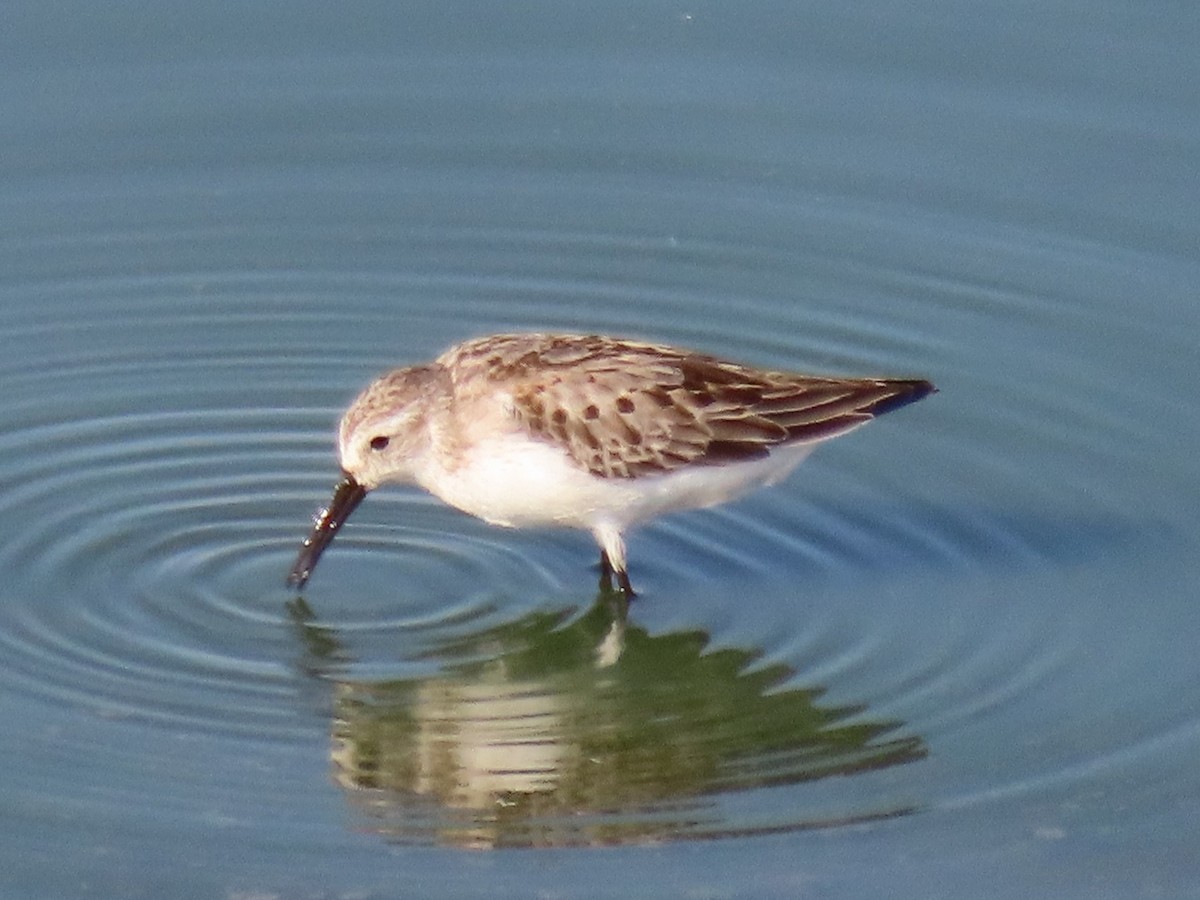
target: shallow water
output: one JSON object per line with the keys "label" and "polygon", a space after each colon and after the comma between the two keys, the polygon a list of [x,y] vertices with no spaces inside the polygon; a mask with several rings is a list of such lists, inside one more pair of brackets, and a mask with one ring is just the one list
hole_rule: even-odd
{"label": "shallow water", "polygon": [[[1196,659],[1200,407],[1193,388],[1200,317],[1196,12],[1029,6],[806,10],[759,2],[728,10],[637,4],[588,8],[354,7],[194,6],[157,17],[122,1],[92,10],[18,3],[0,41],[0,306],[0,514],[0,708],[7,775],[0,783],[0,884],[11,897],[617,896],[1198,896],[1200,705]],[[331,435],[341,408],[372,375],[472,336],[510,328],[602,331],[678,343],[771,367],[931,377],[941,392],[820,449],[786,484],[720,509],[673,516],[632,535],[631,564],[641,596],[627,612],[596,591],[595,549],[586,534],[494,530],[407,489],[379,491],[361,506],[300,598],[282,586],[301,537],[337,475]]]}

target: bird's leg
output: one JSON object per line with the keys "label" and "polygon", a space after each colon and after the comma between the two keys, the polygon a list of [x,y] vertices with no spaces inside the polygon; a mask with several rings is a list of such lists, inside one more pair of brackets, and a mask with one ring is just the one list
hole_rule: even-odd
{"label": "bird's leg", "polygon": [[623,568],[616,571],[617,581],[623,596],[627,599],[632,599],[637,596],[633,589],[626,569]]}
{"label": "bird's leg", "polygon": [[602,549],[600,555],[600,571],[599,590],[603,593],[608,593],[612,591],[612,566],[606,551]]}
{"label": "bird's leg", "polygon": [[600,566],[601,570],[600,587],[601,591],[612,591],[612,576],[615,575],[618,587],[624,597],[630,599],[636,596],[628,576],[624,542],[619,530],[609,525],[601,525],[594,529],[593,533],[601,548]]}
{"label": "bird's leg", "polygon": [[599,590],[603,593],[609,593],[613,591],[612,576],[616,575],[617,585],[623,598],[628,600],[637,596],[633,589],[626,569],[622,568],[618,569],[614,568],[606,551],[601,550]]}

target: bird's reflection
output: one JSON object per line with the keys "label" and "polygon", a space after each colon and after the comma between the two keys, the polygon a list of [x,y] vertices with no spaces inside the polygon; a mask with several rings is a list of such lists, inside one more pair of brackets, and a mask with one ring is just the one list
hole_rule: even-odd
{"label": "bird's reflection", "polygon": [[[608,844],[745,834],[762,828],[751,823],[724,820],[717,796],[888,767],[922,758],[926,751],[920,738],[902,735],[901,722],[869,720],[863,707],[822,707],[815,703],[824,690],[791,686],[791,672],[783,665],[754,666],[759,652],[739,649],[707,650],[708,636],[699,630],[653,635],[629,621],[627,600],[604,592],[582,617],[540,612],[442,644],[435,653],[443,668],[433,677],[376,681],[330,676],[329,660],[346,658],[334,631],[320,625],[301,599],[291,609],[305,648],[303,667],[333,681],[332,759],[336,781],[364,816],[365,826],[396,840],[482,847]],[[907,805],[861,805],[816,817],[784,809],[767,829],[809,828],[905,814]]]}

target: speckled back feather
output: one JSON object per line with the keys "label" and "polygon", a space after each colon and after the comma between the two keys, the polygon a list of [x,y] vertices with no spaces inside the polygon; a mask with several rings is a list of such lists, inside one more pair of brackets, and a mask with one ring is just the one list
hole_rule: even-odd
{"label": "speckled back feather", "polygon": [[678,349],[598,336],[522,334],[493,336],[459,345],[438,360],[455,374],[456,385],[506,384],[514,417],[530,435],[562,447],[582,468],[604,478],[628,478],[669,472],[689,464],[716,464],[762,458],[775,446],[828,439],[931,392],[932,384],[919,380],[827,378],[757,370],[710,356]]}

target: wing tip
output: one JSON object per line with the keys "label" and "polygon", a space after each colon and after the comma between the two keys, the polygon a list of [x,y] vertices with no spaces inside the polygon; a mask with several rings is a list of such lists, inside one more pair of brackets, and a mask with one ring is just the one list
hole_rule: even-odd
{"label": "wing tip", "polygon": [[879,416],[916,402],[938,391],[937,387],[930,381],[922,379],[896,379],[882,382],[890,390],[887,395],[874,403],[864,410],[874,416]]}

